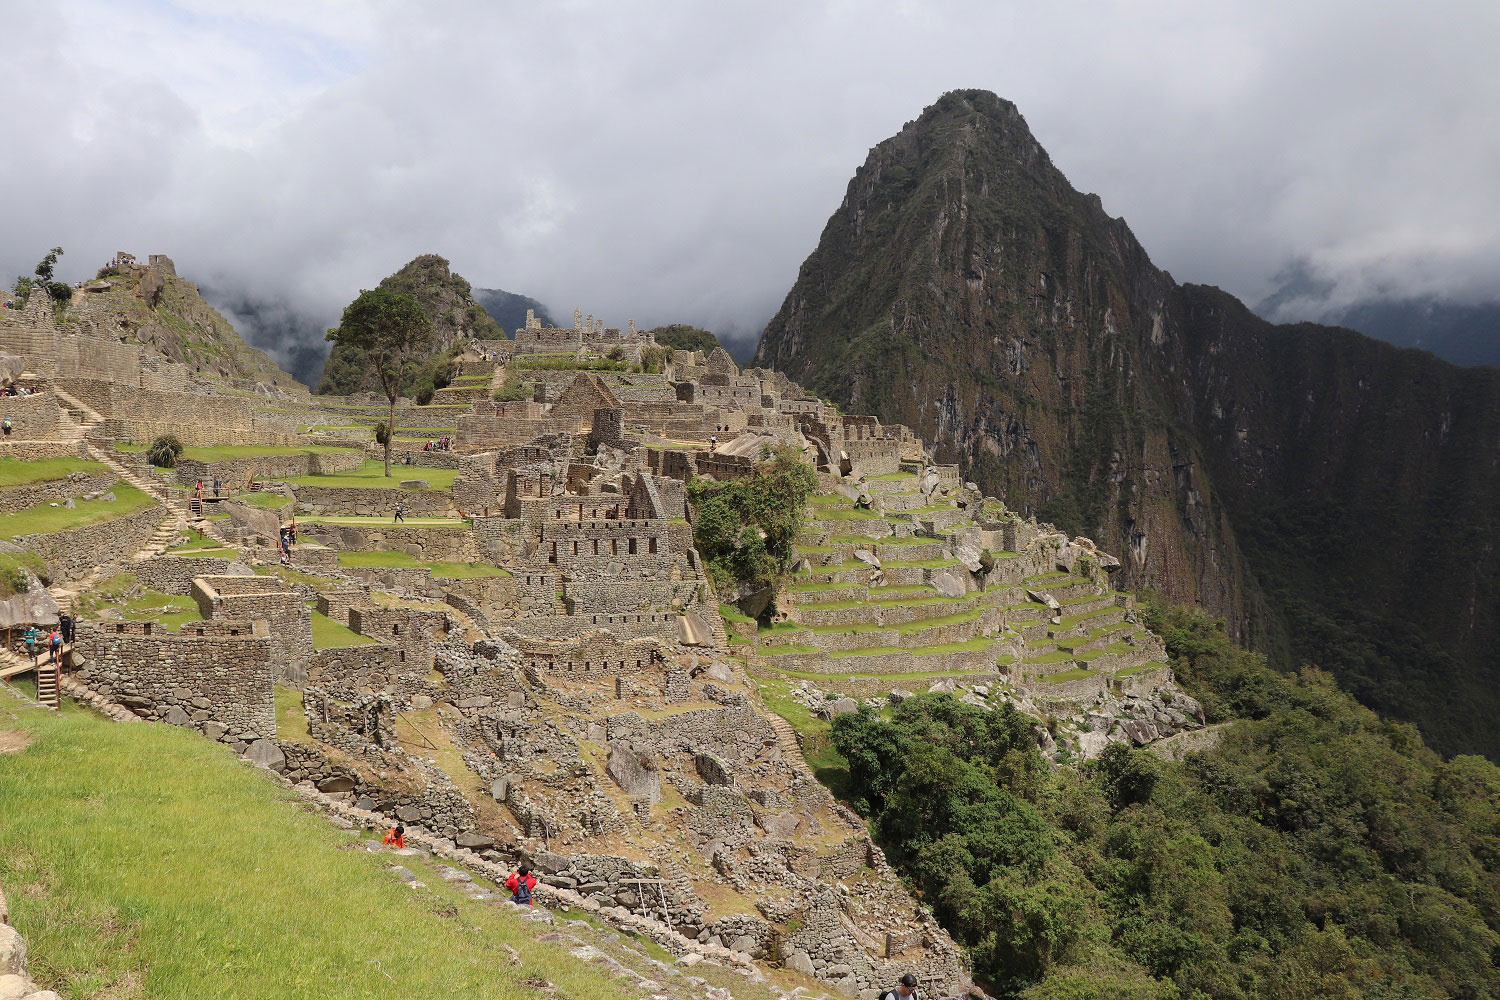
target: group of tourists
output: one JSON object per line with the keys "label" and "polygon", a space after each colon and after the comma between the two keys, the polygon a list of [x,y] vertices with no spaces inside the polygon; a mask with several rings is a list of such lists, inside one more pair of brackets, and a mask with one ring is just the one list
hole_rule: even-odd
{"label": "group of tourists", "polygon": [[40,660],[43,655],[48,656],[48,664],[58,664],[62,654],[63,646],[72,643],[76,626],[76,619],[66,612],[61,614],[55,627],[46,631],[39,630],[34,624],[28,626],[22,636],[26,652],[34,667],[40,665]]}
{"label": "group of tourists", "polygon": [[447,436],[442,438],[425,442],[422,450],[426,452],[437,451],[447,451],[451,450],[451,439]]}
{"label": "group of tourists", "polygon": [[280,561],[283,566],[290,564],[292,550],[297,540],[297,528],[294,516],[290,522],[281,526],[279,530],[279,538],[278,547],[280,551]]}
{"label": "group of tourists", "polygon": [[18,384],[12,381],[7,381],[0,388],[0,396],[27,396],[40,394],[41,390],[33,388],[29,386]]}
{"label": "group of tourists", "polygon": [[[232,495],[232,487],[226,488],[221,479],[215,477],[212,481],[212,495],[213,499],[226,498]],[[206,488],[203,479],[198,479],[195,484],[194,493],[195,498],[201,501],[204,497]]]}

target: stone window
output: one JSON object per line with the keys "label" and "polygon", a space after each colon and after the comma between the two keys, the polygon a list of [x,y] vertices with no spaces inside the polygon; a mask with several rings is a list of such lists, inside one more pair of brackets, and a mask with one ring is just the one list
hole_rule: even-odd
{"label": "stone window", "polygon": [[628,554],[633,555],[637,554],[637,539],[634,537],[630,537],[628,541]]}
{"label": "stone window", "polygon": [[654,535],[648,538],[648,554],[657,554],[657,539]]}

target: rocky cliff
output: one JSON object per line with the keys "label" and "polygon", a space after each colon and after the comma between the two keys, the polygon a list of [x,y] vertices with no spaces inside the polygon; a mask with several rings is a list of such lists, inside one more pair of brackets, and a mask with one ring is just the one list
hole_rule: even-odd
{"label": "rocky cliff", "polygon": [[1496,624],[1500,579],[1494,548],[1500,473],[1500,371],[1458,368],[1332,327],[1272,327],[1219,289],[1180,285],[1153,264],[1124,221],[1107,215],[1098,196],[1077,193],[1033,137],[1016,107],[984,91],[950,92],[895,136],[872,149],[759,346],[756,358],[851,409],[908,424],[990,493],[1126,556],[1125,582],[1203,603],[1286,667],[1309,661],[1328,666],[1373,707],[1420,723],[1436,746],[1500,755],[1500,739],[1486,721],[1499,704]]}
{"label": "rocky cliff", "polygon": [[[379,287],[412,295],[434,324],[433,356],[441,355],[464,338],[502,339],[508,336],[476,300],[469,282],[452,271],[446,258],[432,254],[425,254],[415,258],[396,272],[380,281]],[[325,394],[348,394],[363,391],[378,391],[379,384],[373,367],[359,350],[336,342],[329,355],[316,391]],[[412,381],[421,381],[422,375],[414,372]]]}

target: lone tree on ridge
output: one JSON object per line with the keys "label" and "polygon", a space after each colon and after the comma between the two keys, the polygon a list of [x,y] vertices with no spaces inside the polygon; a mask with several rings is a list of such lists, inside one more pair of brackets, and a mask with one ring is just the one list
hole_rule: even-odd
{"label": "lone tree on ridge", "polygon": [[374,366],[390,405],[384,449],[385,475],[391,476],[391,451],[396,432],[396,406],[406,366],[428,351],[433,335],[433,324],[412,295],[377,288],[364,291],[344,310],[339,327],[327,332],[327,340],[349,345],[364,352]]}

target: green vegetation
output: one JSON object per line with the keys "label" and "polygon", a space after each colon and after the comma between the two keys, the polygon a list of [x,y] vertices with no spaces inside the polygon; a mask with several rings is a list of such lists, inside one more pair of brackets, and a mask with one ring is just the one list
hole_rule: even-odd
{"label": "green vegetation", "polygon": [[178,459],[184,451],[184,445],[175,435],[167,434],[156,437],[146,449],[148,461],[154,466],[161,468],[174,468]]}
{"label": "green vegetation", "polygon": [[344,625],[315,610],[311,612],[312,622],[311,627],[314,650],[318,650],[372,644],[376,640],[355,632]]}
{"label": "green vegetation", "polygon": [[107,466],[97,461],[70,456],[43,459],[23,460],[8,457],[0,458],[0,488],[63,479],[75,473],[97,474],[107,471]]}
{"label": "green vegetation", "polygon": [[359,468],[331,475],[312,475],[292,477],[284,481],[294,485],[316,486],[334,488],[399,488],[402,480],[425,480],[433,490],[449,490],[461,470],[412,466],[400,466],[400,477],[392,477],[387,474],[385,465],[380,460],[366,459]]}
{"label": "green vegetation", "polygon": [[779,449],[755,466],[752,475],[726,482],[697,478],[688,484],[688,494],[696,509],[695,541],[708,566],[719,593],[729,594],[742,587],[754,590],[770,586],[788,570],[793,554],[794,541],[801,530],[806,511],[806,498],[816,486],[815,472],[791,449]]}
{"label": "green vegetation", "polygon": [[[388,417],[384,422],[384,475],[390,477],[392,438],[397,432],[397,403],[411,367],[432,362],[426,356],[433,339],[433,323],[414,295],[378,286],[375,290],[364,290],[344,311],[338,328],[328,331],[327,339],[362,354],[373,367],[380,386],[389,403]],[[423,405],[432,399],[432,381],[428,380],[424,399],[418,394],[417,402]]]}
{"label": "green vegetation", "polygon": [[65,282],[54,281],[55,265],[59,256],[64,255],[63,247],[53,247],[39,262],[34,269],[34,277],[18,276],[13,286],[13,296],[17,308],[23,308],[32,290],[41,290],[48,294],[55,303],[66,303],[72,298],[72,287]]}
{"label": "green vegetation", "polygon": [[715,334],[705,329],[683,324],[669,324],[656,327],[649,331],[658,345],[675,350],[710,352],[721,345]]}
{"label": "green vegetation", "polygon": [[569,355],[521,355],[512,358],[507,364],[507,373],[512,369],[519,371],[567,371],[622,372],[639,371],[639,366],[627,361],[608,358],[580,358]]}
{"label": "green vegetation", "polygon": [[[222,445],[218,446],[192,447],[184,448],[178,458],[209,463],[242,458],[265,457],[304,454],[333,454],[348,453],[352,450],[348,446],[327,445],[271,446],[267,445]],[[148,451],[149,445],[130,443],[116,443],[115,450],[122,452]]]}
{"label": "green vegetation", "polygon": [[129,483],[118,482],[112,487],[113,501],[102,497],[92,500],[78,500],[72,509],[59,504],[43,503],[12,513],[0,514],[0,539],[10,539],[21,535],[39,533],[52,533],[125,517],[155,505],[156,500]]}
{"label": "green vegetation", "polygon": [[0,878],[12,907],[12,921],[28,941],[31,973],[70,997],[150,997],[154,1000],[197,1000],[204,997],[325,998],[336,1000],[410,996],[534,1000],[539,992],[513,969],[507,948],[517,950],[526,970],[542,970],[560,997],[633,998],[602,966],[570,958],[564,946],[537,941],[535,926],[505,907],[472,902],[423,857],[400,858],[428,888],[412,890],[387,869],[390,857],[349,849],[354,839],[303,808],[294,795],[245,765],[228,750],[174,726],[120,726],[78,710],[50,713],[5,700],[0,728],[19,728],[34,741],[24,751],[0,757]]}
{"label": "green vegetation", "polygon": [[157,620],[169,631],[179,631],[182,625],[188,622],[202,620],[202,615],[195,601],[190,597],[182,595],[172,595],[147,589],[136,592],[117,607],[125,617],[134,620]]}
{"label": "green vegetation", "polygon": [[1009,706],[988,713],[945,696],[921,695],[899,704],[889,724],[866,711],[835,720],[830,739],[847,764],[842,786],[896,866],[973,957],[998,994],[1013,997],[1245,1000],[1252,998],[1479,998],[1500,993],[1500,969],[1492,959],[1500,945],[1500,884],[1496,880],[1500,769],[1477,756],[1440,760],[1410,727],[1378,719],[1314,669],[1288,677],[1230,643],[1220,625],[1196,611],[1147,604],[1148,619],[1166,640],[1177,674],[1217,723],[1233,719],[1221,746],[1174,763],[1116,744],[1082,768],[1053,770],[1036,750],[1035,723]]}
{"label": "green vegetation", "polygon": [[510,572],[487,564],[443,561],[423,562],[404,552],[396,550],[378,550],[374,551],[342,551],[337,555],[340,566],[371,568],[427,568],[437,577],[466,578],[509,577]]}
{"label": "green vegetation", "polygon": [[18,553],[0,552],[0,600],[30,591],[30,582],[27,571],[40,577],[45,573],[45,564],[38,554],[28,551]]}
{"label": "green vegetation", "polygon": [[508,367],[505,380],[495,391],[492,396],[495,401],[506,402],[522,401],[532,399],[533,391],[530,383],[522,381],[518,372]]}

